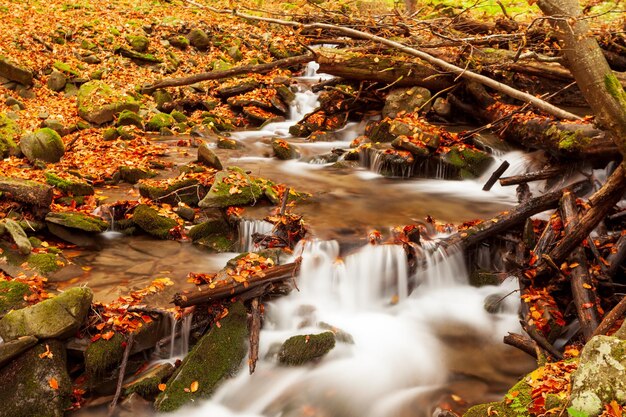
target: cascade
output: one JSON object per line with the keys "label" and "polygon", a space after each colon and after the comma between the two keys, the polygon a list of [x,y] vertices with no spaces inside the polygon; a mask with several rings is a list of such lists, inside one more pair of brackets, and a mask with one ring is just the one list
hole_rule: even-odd
{"label": "cascade", "polygon": [[[191,331],[191,327],[193,319],[193,313],[186,314],[181,321],[177,319],[175,313],[170,314],[171,326],[170,345],[169,352],[169,358],[172,359],[183,358],[189,351],[189,338]],[[178,324],[180,321],[180,328],[178,332],[177,331]]]}
{"label": "cascade", "polygon": [[239,223],[238,227],[239,237],[239,244],[240,252],[249,252],[258,250],[259,248],[255,245],[253,236],[256,234],[267,235],[272,232],[274,225],[268,222],[261,220],[242,219]]}

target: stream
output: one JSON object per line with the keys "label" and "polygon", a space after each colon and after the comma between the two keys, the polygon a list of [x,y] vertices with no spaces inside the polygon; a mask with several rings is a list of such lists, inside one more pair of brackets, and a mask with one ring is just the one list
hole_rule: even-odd
{"label": "stream", "polygon": [[[483,179],[459,181],[411,178],[393,179],[382,177],[373,167],[347,170],[330,169],[330,164],[302,162],[309,157],[330,152],[333,148],[349,148],[349,142],[363,132],[364,124],[350,123],[336,135],[338,141],[310,143],[289,136],[288,128],[316,106],[317,97],[306,87],[320,77],[311,65],[301,83],[288,121],[270,124],[259,130],[233,133],[232,137],[247,145],[241,152],[214,149],[226,166],[236,165],[260,177],[287,184],[295,189],[313,194],[313,202],[296,205],[295,211],[303,216],[314,238],[300,242],[293,254],[303,258],[297,291],[265,305],[265,319],[260,341],[260,358],[254,375],[249,375],[245,365],[236,377],[225,382],[211,399],[167,416],[184,417],[227,416],[412,417],[430,416],[441,406],[463,411],[468,404],[496,400],[530,368],[534,362],[522,353],[501,343],[507,332],[519,331],[517,283],[508,278],[500,286],[470,287],[463,254],[426,245],[420,255],[423,266],[411,276],[404,251],[400,245],[368,245],[367,234],[375,229],[385,232],[395,226],[423,222],[427,214],[443,222],[457,222],[488,217],[517,203],[514,187],[503,188],[497,183],[490,192],[481,191],[484,183],[496,166],[506,159],[512,164],[505,175],[513,175],[541,167],[541,158],[513,150],[495,151],[496,161]],[[165,306],[174,292],[193,286],[185,282],[188,272],[216,272],[235,254],[208,254],[186,242],[158,242],[142,238],[117,238],[114,234],[96,251],[82,253],[73,260],[80,266],[90,265],[89,271],[67,282],[89,284],[99,301],[109,301],[160,276],[169,276],[176,284],[159,296]],[[317,364],[293,368],[277,366],[276,349],[284,340],[297,334],[321,333],[330,327],[342,330],[336,347]],[[253,249],[251,234],[267,230],[267,224],[257,220],[269,214],[269,207],[246,208],[240,229],[241,251]],[[271,157],[270,138],[282,136],[299,147],[304,157],[297,161],[279,161]],[[169,157],[175,164],[192,160],[188,152],[173,147]],[[501,298],[497,312],[487,313],[484,300],[495,293]],[[110,197],[137,198],[133,190],[109,189]],[[148,408],[125,415],[155,415]],[[98,415],[92,408],[74,414],[78,416]]]}

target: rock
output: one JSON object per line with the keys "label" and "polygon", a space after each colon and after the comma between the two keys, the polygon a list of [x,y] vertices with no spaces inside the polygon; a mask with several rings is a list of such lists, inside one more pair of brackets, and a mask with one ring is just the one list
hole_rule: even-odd
{"label": "rock", "polygon": [[190,222],[193,222],[195,218],[196,214],[195,215],[195,210],[190,207],[186,206],[179,206],[173,209],[173,211],[181,218]]}
{"label": "rock", "polygon": [[131,140],[135,138],[137,134],[136,128],[133,126],[119,126],[116,130],[118,137],[124,140]]}
{"label": "rock", "polygon": [[196,48],[200,50],[206,50],[210,48],[211,44],[211,40],[207,33],[202,30],[198,28],[193,28],[190,32],[187,37],[189,39],[189,43]]}
{"label": "rock", "polygon": [[72,128],[67,128],[59,121],[55,119],[48,118],[42,122],[42,127],[50,128],[59,134],[60,136],[64,136],[69,133],[70,133],[71,129]]}
{"label": "rock", "polygon": [[143,119],[135,112],[128,110],[123,110],[119,115],[116,122],[116,126],[128,126],[130,125],[135,126],[140,129],[144,129]]}
{"label": "rock", "polygon": [[10,96],[6,98],[5,104],[10,107],[15,106],[17,106],[19,110],[24,110],[26,107],[24,103],[16,99],[11,96]]}
{"label": "rock", "polygon": [[72,196],[85,196],[94,194],[94,187],[84,181],[76,180],[77,181],[64,179],[52,172],[49,171],[44,174],[47,183]]}
{"label": "rock", "polygon": [[296,159],[300,157],[300,153],[297,148],[285,140],[283,139],[274,139],[271,144],[274,154],[278,159],[283,160]]}
{"label": "rock", "polygon": [[62,73],[54,69],[48,78],[47,85],[49,89],[56,92],[63,91],[67,82],[67,77]]}
{"label": "rock", "polygon": [[174,205],[178,204],[178,202],[182,202],[188,205],[196,205],[199,201],[199,196],[203,196],[206,192],[204,187],[195,179],[183,179],[181,180],[176,180],[170,183],[164,185],[160,182],[143,181],[139,183],[139,191],[141,196],[148,198],[152,200]]}
{"label": "rock", "polygon": [[263,193],[261,187],[253,181],[250,178],[243,170],[235,167],[230,167],[227,171],[223,171],[218,173],[211,188],[205,197],[197,204],[201,207],[206,208],[212,207],[217,208],[255,203]]}
{"label": "rock", "polygon": [[240,49],[238,45],[234,45],[226,49],[227,54],[236,62],[240,62],[243,58],[243,54]]}
{"label": "rock", "polygon": [[189,46],[190,45],[190,41],[185,37],[180,35],[176,36],[172,36],[168,38],[168,43],[169,41],[170,45],[174,47],[182,50],[186,50]]}
{"label": "rock", "polygon": [[0,369],[12,361],[25,351],[38,343],[38,339],[32,336],[24,336],[14,340],[0,344]]}
{"label": "rock", "polygon": [[166,90],[160,89],[160,90],[153,91],[152,96],[155,101],[158,110],[161,111],[163,110],[163,106],[167,103],[168,103],[174,100],[170,93]]}
{"label": "rock", "polygon": [[34,336],[40,339],[47,339],[56,338],[61,339],[69,337],[76,333],[84,321],[91,305],[93,294],[89,288],[81,287],[69,289],[53,298],[45,300],[35,305],[18,310],[14,310],[6,314],[0,321],[0,336],[6,341],[12,340],[22,336]]}
{"label": "rock", "polygon": [[25,307],[29,304],[24,298],[29,296],[31,292],[29,285],[23,282],[17,281],[0,281],[0,317],[2,317],[11,310],[17,310]]}
{"label": "rock", "polygon": [[111,127],[111,128],[104,129],[102,133],[103,137],[103,140],[108,141],[112,141],[116,139],[120,136],[116,128]]}
{"label": "rock", "polygon": [[183,123],[187,121],[188,119],[188,117],[183,113],[177,110],[173,110],[170,114],[174,119],[177,123]]}
{"label": "rock", "polygon": [[169,114],[165,113],[159,113],[152,116],[149,121],[146,125],[145,130],[150,131],[159,132],[163,128],[169,128],[173,126],[177,121]]}
{"label": "rock", "polygon": [[0,58],[0,76],[1,76],[11,81],[14,81],[25,86],[33,86],[33,73],[29,70],[11,61],[6,58]]}
{"label": "rock", "polygon": [[133,214],[133,222],[142,230],[151,235],[160,239],[167,239],[169,236],[169,231],[173,228],[178,225],[176,221],[167,217],[160,216],[156,210],[144,204],[143,204],[136,207]]}
{"label": "rock", "polygon": [[480,150],[462,145],[455,145],[450,148],[449,152],[444,155],[444,160],[454,166],[460,169],[462,177],[478,177],[484,173],[494,160],[492,156],[485,152]]}
{"label": "rock", "polygon": [[141,53],[146,52],[148,49],[149,43],[149,39],[144,36],[140,35],[138,36],[129,36],[128,35],[127,40],[129,44],[133,50]]}
{"label": "rock", "polygon": [[233,66],[232,64],[224,60],[220,59],[215,59],[210,65],[213,71],[223,71],[231,69]]}
{"label": "rock", "polygon": [[227,149],[234,150],[243,149],[244,145],[238,141],[237,140],[221,136],[217,138],[217,147],[221,149]]}
{"label": "rock", "polygon": [[24,255],[28,255],[32,250],[32,246],[26,234],[20,225],[15,221],[11,219],[7,218],[2,221],[3,226],[10,235],[18,248],[19,252]]}
{"label": "rock", "polygon": [[82,85],[79,90],[77,96],[78,110],[79,116],[88,121],[99,125],[113,120],[115,116],[125,110],[129,110],[135,112],[139,111],[139,105],[134,99],[115,90],[107,84],[98,80],[92,80]]}
{"label": "rock", "polygon": [[278,95],[285,103],[290,104],[295,100],[296,96],[294,92],[288,87],[284,85],[279,86],[275,87],[276,92],[277,91]]}
{"label": "rock", "polygon": [[100,233],[105,231],[109,228],[109,223],[97,217],[77,212],[51,212],[46,215],[45,219],[47,223],[51,223],[71,229],[78,230],[89,233]]}
{"label": "rock", "polygon": [[223,167],[218,157],[212,149],[206,143],[202,143],[198,148],[198,152],[197,156],[198,162],[210,168],[213,168],[219,171],[223,169]]}
{"label": "rock", "polygon": [[281,347],[278,358],[280,364],[292,366],[298,366],[321,358],[334,348],[335,344],[335,336],[331,331],[319,334],[303,335],[292,337],[285,341]]}
{"label": "rock", "polygon": [[20,141],[20,148],[22,152],[31,163],[39,160],[51,163],[56,163],[62,158],[65,152],[65,148],[62,140],[59,134],[55,131],[49,128],[41,128],[34,132],[23,137]]}
{"label": "rock", "polygon": [[119,46],[114,49],[115,53],[127,58],[140,62],[137,64],[150,63],[158,64],[163,62],[163,60],[157,57],[152,54],[146,53],[142,53],[123,47]]}
{"label": "rock", "polygon": [[161,363],[153,366],[132,379],[123,386],[124,391],[124,395],[128,396],[133,393],[136,393],[144,397],[149,397],[159,393],[158,385],[174,374],[174,367],[168,363]]}
{"label": "rock", "polygon": [[400,136],[393,140],[391,144],[394,148],[408,151],[414,156],[418,158],[426,158],[431,154],[432,150],[427,147],[419,141],[412,141],[406,136]]}
{"label": "rock", "polygon": [[421,111],[419,112],[425,113],[430,109],[430,105],[425,103],[427,103],[431,100],[431,95],[430,91],[422,87],[414,86],[416,87],[393,89],[387,96],[384,107],[382,111],[382,117],[389,117],[394,118],[402,113],[411,113]]}
{"label": "rock", "polygon": [[[71,405],[70,396],[72,392],[72,383],[67,371],[66,355],[63,343],[55,340],[49,340],[35,346],[12,361],[0,370],[0,403],[5,404],[0,411],[0,417],[63,417],[67,408]],[[49,356],[46,352],[50,352]]]}
{"label": "rock", "polygon": [[[99,57],[92,53],[87,53],[85,54],[81,54],[80,53],[79,58],[81,61],[91,65],[96,65],[101,63],[102,61]],[[98,76],[98,71],[94,71],[90,77],[92,79],[101,79],[101,74],[100,72]]]}
{"label": "rock", "polygon": [[121,180],[131,184],[135,184],[142,179],[146,179],[151,178],[157,175],[154,171],[137,167],[121,166],[118,171],[120,175]]}
{"label": "rock", "polygon": [[21,135],[21,130],[16,122],[3,113],[0,113],[0,159],[3,159],[8,156],[17,154],[19,149],[15,142],[15,140]]}
{"label": "rock", "polygon": [[47,185],[28,180],[8,178],[0,176],[0,192],[7,193],[12,200],[19,202],[30,204],[41,207],[49,207],[52,202],[53,194],[53,188]]}
{"label": "rock", "polygon": [[[159,412],[172,411],[193,400],[210,397],[215,390],[223,380],[232,376],[238,371],[247,351],[248,332],[247,327],[247,313],[242,301],[228,307],[230,313],[220,320],[220,326],[213,326],[207,334],[203,336],[173,375],[167,382],[166,389],[156,398],[155,407]],[[198,389],[185,391],[193,382],[197,382]]]}
{"label": "rock", "polygon": [[220,236],[229,234],[231,230],[228,224],[220,214],[213,218],[203,222],[194,226],[189,230],[188,235],[192,240],[192,241],[196,241],[216,235],[220,235]]}
{"label": "rock", "polygon": [[53,65],[54,69],[55,69],[66,75],[74,77],[80,77],[80,73],[72,68],[69,64],[64,62],[56,61]]}
{"label": "rock", "polygon": [[345,125],[347,119],[345,115],[337,114],[331,115],[327,115],[322,111],[316,111],[289,128],[289,133],[294,136],[299,137],[308,137],[311,133],[319,131],[331,131],[339,129]]}
{"label": "rock", "polygon": [[124,347],[125,338],[122,334],[116,332],[109,340],[101,339],[89,344],[84,352],[85,371],[89,376],[97,378],[103,376],[105,372],[117,366],[121,363],[125,348]]}
{"label": "rock", "polygon": [[437,97],[433,103],[432,110],[438,115],[445,118],[449,117],[452,113],[452,106],[447,99],[441,97]]}

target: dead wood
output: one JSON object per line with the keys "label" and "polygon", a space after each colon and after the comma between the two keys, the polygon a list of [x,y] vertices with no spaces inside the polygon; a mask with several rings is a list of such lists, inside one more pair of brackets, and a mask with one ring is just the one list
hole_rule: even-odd
{"label": "dead wood", "polygon": [[134,338],[134,333],[130,333],[127,338],[122,360],[119,370],[118,379],[115,394],[110,404],[109,404],[107,416],[110,417],[114,415],[115,409],[121,393],[127,365],[129,356],[133,346]]}
{"label": "dead wood", "polygon": [[501,178],[499,181],[501,186],[505,186],[516,185],[529,182],[547,179],[552,178],[562,173],[563,169],[559,167],[555,167],[551,168],[547,168],[540,171],[532,172],[514,176]]}
{"label": "dead wood", "polygon": [[501,165],[494,171],[488,180],[483,187],[483,191],[489,191],[498,180],[501,176],[508,168],[510,165],[508,161],[503,161]]}
{"label": "dead wood", "polygon": [[511,346],[523,351],[531,356],[536,359],[538,358],[537,349],[537,345],[533,340],[526,336],[520,334],[514,333],[508,333],[508,335],[503,338],[504,343]]}
{"label": "dead wood", "polygon": [[615,244],[611,254],[607,257],[607,261],[609,265],[606,271],[607,277],[612,278],[617,274],[620,268],[624,268],[623,262],[626,258],[626,234],[622,234],[618,240]]}
{"label": "dead wood", "polygon": [[606,335],[607,333],[619,319],[623,318],[626,313],[626,296],[620,300],[620,302],[607,313],[602,321],[594,331],[593,336],[602,335]]}
{"label": "dead wood", "polygon": [[256,297],[251,300],[250,307],[250,312],[251,316],[250,321],[249,342],[250,346],[249,351],[249,357],[248,361],[250,374],[254,373],[255,370],[259,352],[259,341],[261,326],[261,313],[259,297]]}

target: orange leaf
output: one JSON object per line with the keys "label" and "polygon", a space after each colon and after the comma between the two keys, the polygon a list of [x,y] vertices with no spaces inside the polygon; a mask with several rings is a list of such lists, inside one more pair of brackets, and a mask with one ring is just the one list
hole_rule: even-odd
{"label": "orange leaf", "polygon": [[192,393],[197,391],[199,387],[199,385],[198,381],[193,381],[190,386],[190,389]]}
{"label": "orange leaf", "polygon": [[162,383],[158,385],[158,387],[159,391],[164,392],[166,388],[166,384]]}
{"label": "orange leaf", "polygon": [[109,340],[113,337],[115,333],[112,331],[110,331],[103,334],[102,333],[102,338],[105,340]]}
{"label": "orange leaf", "polygon": [[57,390],[59,389],[59,385],[57,379],[53,377],[51,377],[48,382],[49,382],[49,385],[52,389]]}

